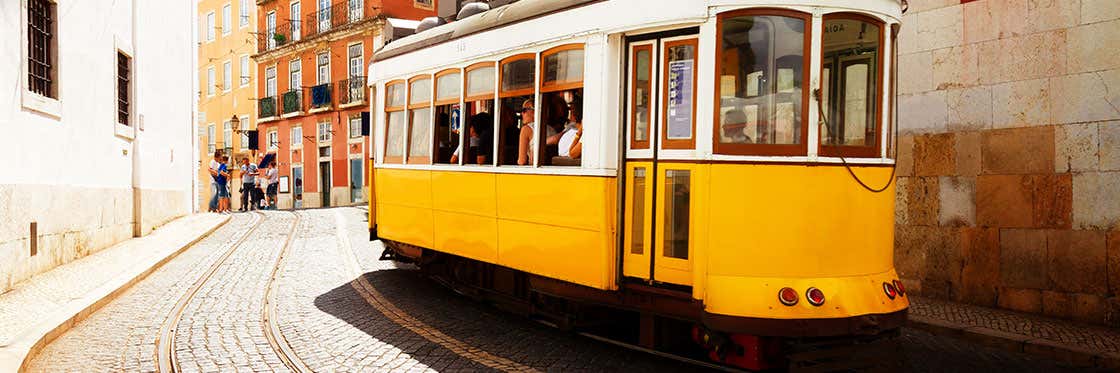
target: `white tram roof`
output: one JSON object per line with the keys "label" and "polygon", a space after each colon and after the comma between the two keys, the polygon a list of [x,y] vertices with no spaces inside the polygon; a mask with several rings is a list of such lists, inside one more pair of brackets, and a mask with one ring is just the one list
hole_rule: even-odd
{"label": "white tram roof", "polygon": [[868,13],[890,22],[900,21],[902,14],[901,4],[906,0],[521,0],[511,4],[503,6],[393,41],[375,53],[369,67],[370,85],[381,80],[400,77],[424,70],[441,68],[485,58],[492,60],[507,52],[591,34],[621,32],[679,25],[695,25],[704,21],[711,15],[726,10],[749,7],[789,7],[811,12],[815,8],[823,8],[829,11],[858,11]]}

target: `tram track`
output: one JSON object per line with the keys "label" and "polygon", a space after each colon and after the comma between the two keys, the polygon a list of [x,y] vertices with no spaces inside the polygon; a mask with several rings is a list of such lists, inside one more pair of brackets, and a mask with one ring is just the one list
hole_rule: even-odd
{"label": "tram track", "polygon": [[[199,292],[242,246],[248,238],[254,235],[267,219],[264,213],[254,212],[254,221],[251,228],[247,230],[222,253],[179,299],[162,324],[156,339],[156,366],[159,372],[169,373],[181,371],[176,354],[176,332],[186,309]],[[300,221],[300,215],[293,212],[294,220],[287,231],[287,236],[272,266],[265,289],[260,321],[265,336],[273,350],[288,369],[298,372],[307,372],[311,371],[294,353],[281,332],[276,317],[275,291],[277,275],[290,246]]]}

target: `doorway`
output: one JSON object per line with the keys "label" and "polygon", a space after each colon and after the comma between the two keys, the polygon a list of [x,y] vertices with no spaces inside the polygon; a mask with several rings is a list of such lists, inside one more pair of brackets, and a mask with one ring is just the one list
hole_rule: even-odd
{"label": "doorway", "polygon": [[319,164],[319,173],[321,201],[321,206],[324,207],[330,206],[331,196],[331,178],[330,161],[321,161]]}

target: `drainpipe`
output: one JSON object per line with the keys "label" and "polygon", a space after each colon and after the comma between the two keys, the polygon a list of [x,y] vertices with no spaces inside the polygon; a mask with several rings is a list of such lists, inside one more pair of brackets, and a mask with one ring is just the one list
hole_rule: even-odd
{"label": "drainpipe", "polygon": [[133,202],[133,236],[139,238],[142,234],[142,207],[140,183],[140,168],[141,164],[140,149],[140,143],[142,135],[139,110],[140,106],[140,79],[141,73],[137,62],[140,55],[139,50],[138,36],[139,0],[131,0],[131,33],[132,55],[131,77],[132,87],[131,97],[133,101],[132,106],[132,118],[129,118],[132,123],[134,137],[132,143],[132,181],[131,179]]}

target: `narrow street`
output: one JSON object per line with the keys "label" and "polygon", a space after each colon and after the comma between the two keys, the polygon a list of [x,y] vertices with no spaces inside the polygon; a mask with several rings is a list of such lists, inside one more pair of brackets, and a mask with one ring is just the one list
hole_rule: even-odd
{"label": "narrow street", "polygon": [[[411,370],[460,371],[571,371],[576,370],[666,372],[692,371],[704,369],[668,359],[630,350],[564,332],[470,301],[422,277],[413,267],[377,260],[381,244],[368,242],[364,210],[355,208],[234,214],[232,220],[44,348],[28,365],[30,372],[85,371],[163,371],[170,367],[184,372],[240,371],[250,372],[304,370],[324,372]],[[1046,361],[907,329],[900,341],[907,371],[924,372],[963,371],[1075,371]]]}

